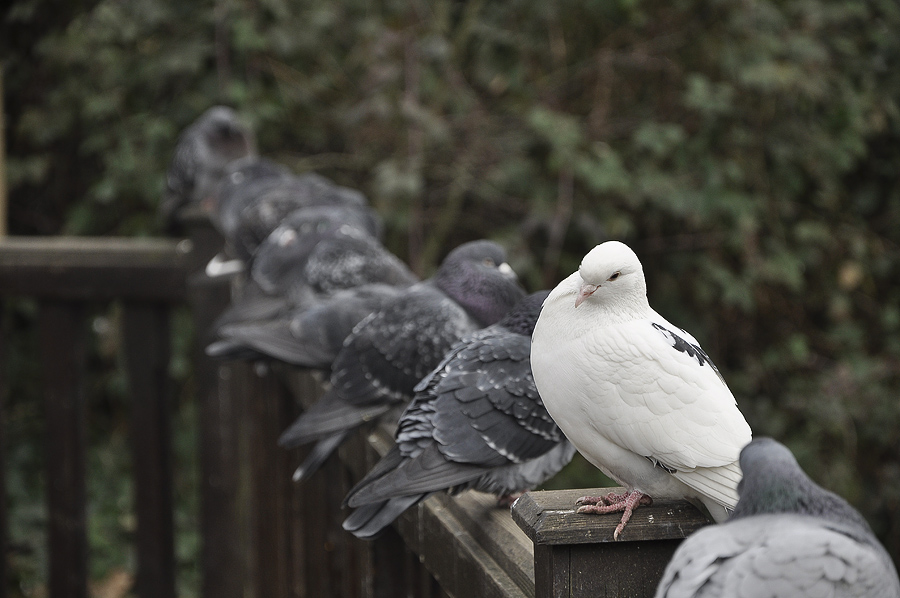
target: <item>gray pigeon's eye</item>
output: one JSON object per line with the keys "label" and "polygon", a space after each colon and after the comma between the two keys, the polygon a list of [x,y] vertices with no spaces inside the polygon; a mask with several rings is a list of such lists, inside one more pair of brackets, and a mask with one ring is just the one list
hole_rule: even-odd
{"label": "gray pigeon's eye", "polygon": [[486,258],[482,261],[484,265],[490,267],[495,267],[496,264],[492,258]]}
{"label": "gray pigeon's eye", "polygon": [[611,281],[613,281],[617,279],[621,274],[621,273],[622,272],[618,271],[614,273],[606,280]]}

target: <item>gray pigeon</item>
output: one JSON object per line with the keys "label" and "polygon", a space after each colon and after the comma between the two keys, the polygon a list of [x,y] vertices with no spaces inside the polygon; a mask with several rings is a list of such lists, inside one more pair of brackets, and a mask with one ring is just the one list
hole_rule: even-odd
{"label": "gray pigeon", "polygon": [[524,296],[513,271],[505,262],[505,251],[498,244],[488,241],[476,241],[460,245],[448,255],[432,278],[415,285],[380,310],[366,317],[346,340],[332,367],[331,389],[284,432],[279,441],[283,447],[292,447],[318,440],[315,448],[295,475],[295,479],[302,479],[314,472],[349,433],[364,423],[411,399],[416,384],[439,364],[448,350],[465,335],[497,321]]}
{"label": "gray pigeon", "polygon": [[349,208],[345,206],[316,206],[298,210],[289,215],[257,249],[251,269],[251,277],[266,294],[286,296],[293,304],[301,305],[338,290],[376,283],[405,287],[419,281],[403,262],[383,246],[375,237],[379,227],[374,213],[367,208]]}
{"label": "gray pigeon", "polygon": [[747,445],[739,455],[743,478],[738,487],[740,499],[731,519],[725,523],[701,529],[681,544],[666,569],[655,598],[718,597],[749,598],[864,597],[900,598],[900,582],[894,564],[861,515],[839,496],[818,486],[804,473],[791,453],[785,446],[769,438],[758,438]]}
{"label": "gray pigeon", "polygon": [[240,121],[233,109],[223,106],[215,106],[206,111],[180,135],[175,148],[174,156],[167,173],[166,188],[160,207],[160,215],[166,230],[174,230],[179,212],[188,205],[197,205],[209,211],[218,185],[230,163],[237,159],[255,154],[255,137],[252,131]]}
{"label": "gray pigeon", "polygon": [[438,366],[415,387],[416,395],[400,419],[394,447],[348,495],[345,503],[358,509],[344,521],[344,528],[360,538],[372,538],[411,505],[438,491],[447,490],[451,495],[470,488],[499,495],[501,504],[510,504],[514,496],[531,489],[553,476],[572,459],[575,450],[547,413],[535,387],[530,365],[531,334],[548,290],[527,296],[498,323],[469,335],[455,345]]}
{"label": "gray pigeon", "polygon": [[256,361],[276,360],[299,367],[325,370],[330,369],[345,340],[357,324],[370,314],[381,309],[385,304],[405,291],[402,287],[379,284],[371,284],[338,291],[312,306],[294,307],[276,315],[254,320],[225,324],[217,332],[220,339],[207,347],[206,353],[214,358]]}
{"label": "gray pigeon", "polygon": [[408,287],[419,280],[405,264],[368,233],[375,231],[375,221],[366,214],[368,208],[353,209],[342,206],[315,206],[297,210],[288,216],[259,247],[253,260],[250,279],[242,294],[216,322],[217,334],[222,335],[225,326],[265,324],[274,319],[294,318],[302,310],[309,309],[339,290],[372,284]]}
{"label": "gray pigeon", "polygon": [[367,206],[366,198],[358,191],[340,186],[325,177],[312,173],[293,175],[282,166],[264,158],[253,158],[234,163],[225,176],[217,192],[217,201],[213,220],[225,239],[231,255],[245,262],[250,262],[259,245],[281,224],[288,215],[301,208],[316,206],[344,206],[345,214],[353,210],[361,211],[361,217],[369,221],[366,226],[378,238],[381,233],[381,222]]}

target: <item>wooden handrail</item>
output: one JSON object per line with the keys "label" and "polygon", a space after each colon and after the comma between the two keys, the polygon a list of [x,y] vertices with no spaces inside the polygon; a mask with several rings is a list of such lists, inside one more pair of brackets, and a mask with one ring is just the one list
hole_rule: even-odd
{"label": "wooden handrail", "polygon": [[105,301],[119,299],[137,299],[147,301],[183,301],[186,295],[187,266],[193,245],[189,240],[114,238],[56,237],[5,237],[0,240],[0,296],[26,296],[70,300]]}
{"label": "wooden handrail", "polygon": [[305,450],[287,451],[277,446],[277,437],[299,412],[322,394],[322,386],[312,375],[283,366],[257,368],[245,363],[217,364],[205,359],[206,330],[230,298],[227,284],[194,274],[205,258],[196,250],[198,238],[207,238],[206,255],[216,242],[208,226],[192,242],[152,239],[38,239],[8,238],[0,240],[0,296],[29,295],[41,304],[42,342],[51,454],[50,478],[60,482],[51,488],[51,596],[85,596],[87,568],[84,535],[84,445],[80,383],[83,358],[86,302],[119,300],[123,305],[124,352],[132,396],[137,491],[139,572],[136,590],[142,598],[173,597],[171,460],[168,421],[168,315],[172,303],[187,300],[192,307],[199,339],[195,356],[195,376],[199,408],[202,481],[201,512],[203,595],[216,598],[330,596],[361,598],[415,595],[424,597],[555,598],[565,596],[651,596],[668,558],[682,538],[707,522],[704,517],[686,502],[661,502],[636,510],[621,542],[611,542],[618,516],[584,516],[573,513],[576,496],[612,490],[531,492],[519,499],[512,510],[498,508],[492,496],[472,492],[453,497],[438,493],[407,511],[382,537],[370,542],[357,540],[339,527],[349,512],[340,506],[345,493],[388,451],[393,439],[391,427],[383,425],[356,435],[305,484],[293,484],[289,474],[303,459]]}

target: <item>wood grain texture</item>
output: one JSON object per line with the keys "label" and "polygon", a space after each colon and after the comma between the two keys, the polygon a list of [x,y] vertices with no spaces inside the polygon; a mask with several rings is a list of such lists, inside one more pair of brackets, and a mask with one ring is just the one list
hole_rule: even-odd
{"label": "wood grain texture", "polygon": [[58,237],[8,237],[0,239],[0,295],[23,295],[72,300],[109,300],[123,298],[150,300],[179,301],[184,299],[186,270],[193,247],[193,242],[161,239]]}
{"label": "wood grain texture", "polygon": [[169,365],[170,345],[168,307],[164,304],[150,304],[142,302],[128,302],[124,306],[122,324],[126,368],[128,375],[131,403],[131,439],[134,463],[137,528],[136,546],[138,559],[138,568],[134,589],[140,598],[173,598],[175,594],[175,580],[172,461]]}
{"label": "wood grain texture", "polygon": [[50,552],[48,589],[51,597],[87,598],[87,567],[85,455],[85,408],[83,384],[86,343],[85,311],[83,304],[51,301],[41,302],[39,321],[39,336],[43,382],[44,386],[47,449],[46,454],[48,521],[48,541]]}
{"label": "wood grain texture", "polygon": [[[526,493],[513,505],[512,516],[515,521],[535,544],[557,545],[562,544],[585,544],[613,542],[613,533],[621,517],[620,513],[601,515],[579,514],[575,512],[577,499],[586,495],[602,495],[612,492],[622,492],[623,488],[602,488],[598,489],[580,489]],[[710,522],[707,517],[689,502],[678,500],[657,500],[650,506],[637,508],[619,538],[619,542],[682,539]]]}

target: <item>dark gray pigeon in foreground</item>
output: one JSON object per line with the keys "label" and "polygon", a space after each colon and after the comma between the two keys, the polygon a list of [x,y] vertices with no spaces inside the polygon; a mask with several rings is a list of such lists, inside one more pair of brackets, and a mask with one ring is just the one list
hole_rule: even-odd
{"label": "dark gray pigeon in foreground", "polygon": [[897,598],[900,594],[900,582],[894,564],[861,515],[842,498],[816,485],[802,470],[789,450],[771,438],[757,438],[741,451],[740,461],[743,477],[738,488],[740,499],[729,522],[701,529],[681,544],[666,569],[656,594],[656,598],[717,597],[743,598],[864,597]]}
{"label": "dark gray pigeon in foreground", "polygon": [[178,213],[188,205],[198,205],[209,211],[218,185],[226,172],[226,168],[232,161],[255,153],[255,137],[252,131],[240,120],[232,109],[224,106],[216,106],[207,110],[179,136],[175,149],[174,156],[167,173],[166,188],[160,208],[160,215],[166,230],[173,230]]}
{"label": "dark gray pigeon in foreground", "polygon": [[410,399],[418,382],[439,364],[448,350],[465,335],[499,320],[525,295],[511,269],[505,262],[506,254],[502,247],[490,241],[475,241],[462,245],[451,252],[431,279],[414,285],[379,311],[362,320],[346,340],[333,365],[330,390],[283,433],[279,442],[283,447],[292,447],[314,441],[319,441],[304,464],[295,475],[295,480],[311,475],[351,431]]}
{"label": "dark gray pigeon in foreground", "polygon": [[372,538],[410,506],[435,492],[445,490],[453,494],[470,488],[499,495],[502,504],[509,504],[514,497],[546,481],[571,461],[575,451],[546,411],[535,387],[530,365],[531,335],[547,290],[527,296],[498,323],[469,335],[454,346],[438,367],[416,386],[416,395],[400,419],[396,436],[396,444],[375,467],[348,495],[346,501],[351,507],[360,507],[344,521],[344,528],[361,538]]}
{"label": "dark gray pigeon in foreground", "polygon": [[295,175],[270,160],[255,158],[235,163],[226,175],[219,189],[214,219],[217,227],[225,238],[231,254],[244,262],[250,262],[257,248],[288,215],[301,208],[316,206],[342,206],[347,210],[360,210],[370,223],[373,235],[377,237],[381,232],[381,223],[367,205],[367,200],[361,192],[340,186],[323,176],[312,173]]}
{"label": "dark gray pigeon in foreground", "polygon": [[404,292],[404,288],[382,284],[372,284],[339,291],[312,306],[294,307],[276,316],[253,321],[228,324],[218,330],[219,340],[207,347],[206,353],[214,358],[258,361],[275,360],[299,367],[324,370],[330,369],[345,340],[359,322],[372,313],[381,309],[385,304]]}

